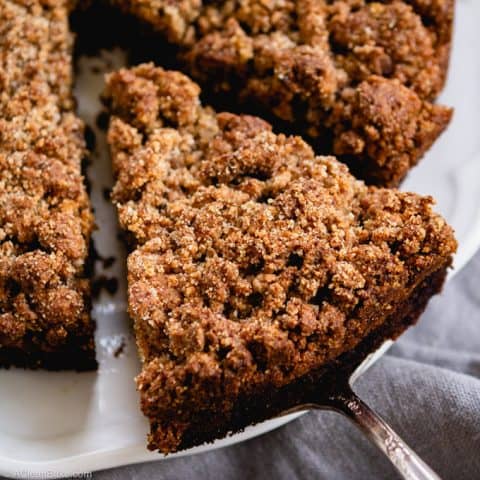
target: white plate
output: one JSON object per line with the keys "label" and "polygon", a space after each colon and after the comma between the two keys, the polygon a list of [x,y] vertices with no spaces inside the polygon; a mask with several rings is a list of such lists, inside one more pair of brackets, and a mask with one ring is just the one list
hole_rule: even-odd
{"label": "white plate", "polygon": [[[98,323],[96,338],[99,372],[85,374],[32,372],[13,369],[0,372],[0,474],[20,478],[51,478],[165,457],[146,451],[145,442],[148,426],[139,409],[133,378],[140,369],[125,313],[124,284],[114,298],[104,295],[94,305],[94,316]],[[443,103],[454,106],[456,110],[452,125],[405,182],[404,188],[434,196],[438,202],[438,209],[456,229],[460,247],[455,262],[457,272],[469,260],[480,244],[480,139],[478,132],[480,121],[480,58],[478,50],[480,43],[480,1],[458,1],[456,33],[448,85],[441,99]],[[105,271],[107,275],[124,278],[124,258],[121,246],[116,237],[116,223],[113,208],[103,199],[102,190],[111,185],[111,175],[104,137],[97,129],[97,147],[90,173],[97,223],[102,228],[93,235],[98,249],[103,256],[115,255],[117,260],[113,267]],[[95,64],[103,69],[110,60],[115,68],[122,63],[122,54],[104,53],[101,58],[82,60],[77,89],[81,115],[93,127],[99,107],[97,96],[103,85],[103,76],[90,70]],[[295,414],[248,428],[241,434],[181,453],[187,455],[235,443],[274,429],[299,415]],[[116,357],[113,353],[125,342],[123,353]]]}

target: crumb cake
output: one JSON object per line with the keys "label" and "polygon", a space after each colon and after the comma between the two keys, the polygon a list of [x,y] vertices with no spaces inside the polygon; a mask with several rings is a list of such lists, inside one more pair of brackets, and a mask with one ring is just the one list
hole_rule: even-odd
{"label": "crumb cake", "polygon": [[234,98],[245,108],[258,108],[294,131],[310,138],[317,151],[335,155],[349,166],[352,172],[369,183],[385,186],[396,186],[419,160],[449,123],[452,112],[449,108],[431,103],[443,87],[448,64],[454,6],[454,0],[391,0],[379,2],[363,0],[257,0],[209,2],[200,0],[108,0],[113,4],[151,26],[179,48],[179,56],[187,72],[209,90],[226,98]]}
{"label": "crumb cake", "polygon": [[92,369],[96,367],[92,323],[89,312],[90,303],[89,284],[86,273],[90,234],[93,226],[92,215],[81,169],[81,160],[86,155],[82,122],[74,114],[74,100],[72,96],[72,36],[68,27],[69,2],[49,0],[1,0],[0,5],[0,365],[55,369]]}
{"label": "crumb cake", "polygon": [[269,124],[257,117],[215,112],[199,102],[200,88],[184,75],[147,64],[109,74],[104,99],[111,113],[108,136],[116,178],[112,195],[131,250],[128,260],[129,309],[143,366],[137,380],[143,413],[150,419],[149,448],[169,453],[218,438],[270,417],[306,398],[313,387],[321,388],[323,378],[346,363],[359,361],[388,338],[394,338],[416,321],[431,296],[439,291],[457,245],[450,227],[432,209],[432,198],[371,186],[355,179],[344,165],[332,157],[315,156],[311,147],[298,137],[274,134]]}

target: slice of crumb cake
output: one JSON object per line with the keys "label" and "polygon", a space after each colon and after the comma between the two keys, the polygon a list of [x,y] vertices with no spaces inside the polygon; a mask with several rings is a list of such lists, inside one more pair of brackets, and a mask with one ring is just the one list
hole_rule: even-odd
{"label": "slice of crumb cake", "polygon": [[432,209],[432,198],[364,185],[333,157],[317,157],[303,139],[274,134],[269,124],[258,118],[215,112],[199,103],[200,88],[185,76],[147,64],[110,74],[104,96],[112,114],[108,136],[117,181],[112,195],[132,250],[128,259],[129,311],[134,323],[138,347],[143,366],[137,381],[143,411],[151,423],[149,448],[172,452],[220,437],[275,414],[300,400],[311,384],[321,385],[322,375],[345,361],[358,362],[387,338],[394,338],[417,319],[431,296],[439,291],[457,245],[451,228]]}
{"label": "slice of crumb cake", "polygon": [[96,367],[93,334],[94,327],[90,317],[90,289],[86,268],[93,219],[81,169],[81,162],[86,153],[82,121],[75,116],[72,92],[72,36],[68,28],[69,1],[34,0],[28,1],[1,0],[0,5],[0,365],[56,369],[92,369]]}

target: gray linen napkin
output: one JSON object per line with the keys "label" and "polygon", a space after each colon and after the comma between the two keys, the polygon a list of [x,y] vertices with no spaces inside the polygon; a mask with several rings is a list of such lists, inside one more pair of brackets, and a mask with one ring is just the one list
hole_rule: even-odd
{"label": "gray linen napkin", "polygon": [[[376,409],[409,444],[445,479],[480,479],[480,252],[446,287],[442,295],[434,299],[418,325],[408,331],[380,361],[358,380],[355,389],[367,403]],[[208,453],[182,458],[114,469],[93,474],[93,479],[104,480],[131,479],[141,480],[158,479],[281,479],[398,479],[394,470],[376,449],[345,419],[338,414],[329,412],[311,412],[282,428],[241,444]]]}

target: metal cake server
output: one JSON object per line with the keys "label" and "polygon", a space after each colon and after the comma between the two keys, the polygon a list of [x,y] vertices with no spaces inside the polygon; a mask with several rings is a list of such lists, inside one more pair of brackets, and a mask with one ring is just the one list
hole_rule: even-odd
{"label": "metal cake server", "polygon": [[393,342],[388,341],[376,352],[368,357],[354,370],[337,371],[335,375],[335,381],[325,388],[323,383],[321,389],[313,390],[308,396],[309,400],[286,410],[281,415],[308,410],[332,410],[342,414],[352,421],[366,436],[369,440],[381,450],[394,466],[402,478],[409,480],[441,480],[439,476],[416,454],[389,425],[352,390],[352,385],[356,379],[370,367],[375,361],[377,356],[383,354]]}

